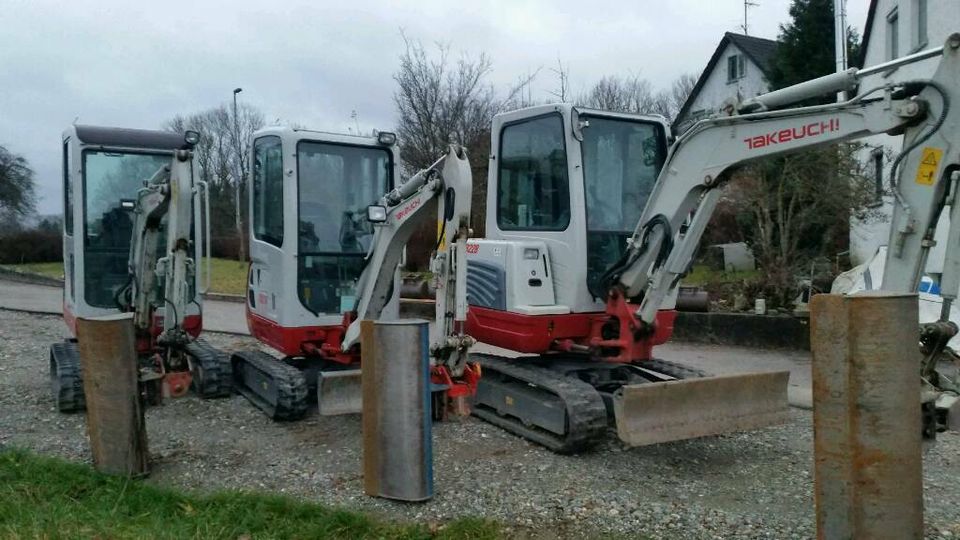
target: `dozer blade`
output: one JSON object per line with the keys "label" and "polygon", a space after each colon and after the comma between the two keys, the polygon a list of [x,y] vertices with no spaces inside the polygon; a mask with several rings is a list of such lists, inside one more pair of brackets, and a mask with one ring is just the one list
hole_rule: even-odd
{"label": "dozer blade", "polygon": [[623,386],[614,396],[614,411],[619,438],[631,446],[640,446],[713,435],[735,431],[748,430],[786,422],[788,418],[787,390],[789,371],[782,371],[708,377]]}
{"label": "dozer blade", "polygon": [[317,396],[320,415],[329,416],[347,414],[357,414],[361,412],[362,405],[361,372],[360,368],[337,371],[321,371],[318,376],[317,387]]}

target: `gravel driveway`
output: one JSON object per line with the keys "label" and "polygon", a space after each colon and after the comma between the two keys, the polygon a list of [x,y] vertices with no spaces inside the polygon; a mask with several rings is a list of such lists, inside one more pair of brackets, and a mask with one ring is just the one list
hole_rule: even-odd
{"label": "gravel driveway", "polygon": [[[270,421],[239,396],[208,402],[189,396],[146,411],[153,465],[149,482],[205,490],[228,488],[277,491],[338,506],[367,510],[386,518],[432,521],[467,515],[488,517],[504,522],[506,533],[538,538],[606,536],[665,538],[809,538],[814,535],[811,412],[793,409],[789,424],[760,431],[631,449],[622,446],[613,434],[602,448],[583,456],[567,457],[553,454],[475,419],[434,425],[435,499],[422,504],[401,504],[362,496],[359,416],[324,418],[313,415],[298,423],[278,424]],[[45,454],[89,463],[83,416],[55,413],[47,381],[47,346],[67,334],[60,318],[0,310],[0,444],[27,448]],[[948,433],[929,449],[924,459],[927,532],[928,538],[960,537],[960,434]],[[250,338],[210,333],[207,340],[226,349],[257,347]]]}

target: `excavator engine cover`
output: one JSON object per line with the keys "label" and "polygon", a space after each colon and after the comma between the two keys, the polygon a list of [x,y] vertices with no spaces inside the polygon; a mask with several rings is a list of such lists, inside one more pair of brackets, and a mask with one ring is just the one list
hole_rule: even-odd
{"label": "excavator engine cover", "polygon": [[789,371],[716,376],[629,385],[624,386],[615,393],[613,402],[616,425],[620,439],[634,447],[758,428],[787,422],[788,417],[787,391]]}

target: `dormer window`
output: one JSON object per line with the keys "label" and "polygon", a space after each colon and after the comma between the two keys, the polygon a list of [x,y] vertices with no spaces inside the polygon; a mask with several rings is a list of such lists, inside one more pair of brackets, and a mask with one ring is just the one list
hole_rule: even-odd
{"label": "dormer window", "polygon": [[745,61],[742,54],[735,54],[727,57],[727,82],[731,83],[743,78],[745,74]]}

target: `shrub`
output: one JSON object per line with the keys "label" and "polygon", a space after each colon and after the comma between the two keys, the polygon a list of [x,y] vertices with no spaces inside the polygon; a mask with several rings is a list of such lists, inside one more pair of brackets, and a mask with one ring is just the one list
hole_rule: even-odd
{"label": "shrub", "polygon": [[55,262],[62,261],[62,249],[63,243],[61,234],[57,230],[43,229],[34,229],[30,230],[19,231],[0,237],[0,264],[10,264]]}

